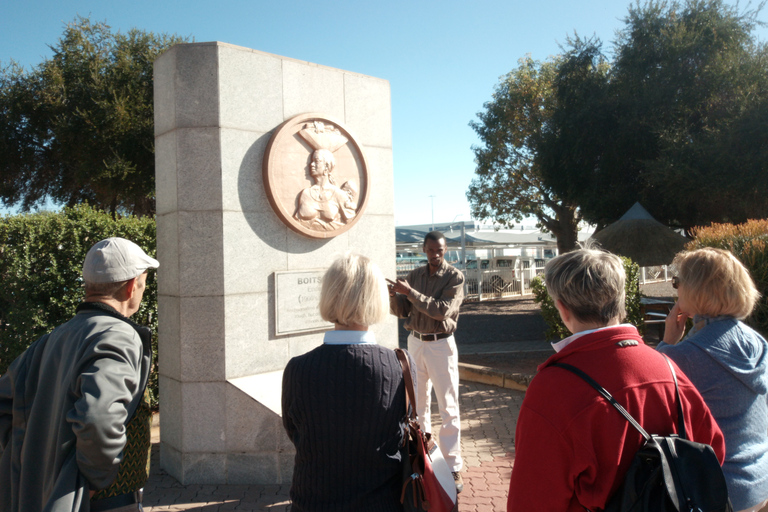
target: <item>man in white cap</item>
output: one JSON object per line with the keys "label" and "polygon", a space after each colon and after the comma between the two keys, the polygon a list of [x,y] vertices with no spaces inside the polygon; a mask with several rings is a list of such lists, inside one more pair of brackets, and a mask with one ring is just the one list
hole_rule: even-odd
{"label": "man in white cap", "polygon": [[88,252],[83,267],[85,298],[72,319],[39,339],[14,361],[0,380],[0,512],[116,511],[141,510],[141,488],[148,477],[149,425],[151,417],[145,392],[152,359],[150,330],[131,321],[129,317],[138,311],[144,293],[148,269],[158,268],[158,261],[150,257],[137,245],[123,238],[109,238],[94,245]]}

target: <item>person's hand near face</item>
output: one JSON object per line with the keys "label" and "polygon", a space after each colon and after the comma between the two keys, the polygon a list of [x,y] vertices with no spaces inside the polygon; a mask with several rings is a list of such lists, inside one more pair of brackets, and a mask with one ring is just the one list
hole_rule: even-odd
{"label": "person's hand near face", "polygon": [[679,299],[672,308],[665,321],[664,343],[671,345],[677,344],[682,338],[685,331],[686,322],[690,315],[681,308],[681,302]]}

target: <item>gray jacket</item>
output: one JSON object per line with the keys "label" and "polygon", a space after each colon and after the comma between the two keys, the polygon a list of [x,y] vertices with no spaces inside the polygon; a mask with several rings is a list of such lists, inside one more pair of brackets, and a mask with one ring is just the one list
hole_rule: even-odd
{"label": "gray jacket", "polygon": [[701,393],[723,433],[726,444],[726,457],[723,468],[730,497],[734,510],[748,509],[768,498],[768,342],[758,333],[742,322],[730,317],[707,318],[698,316],[693,319],[696,326],[683,341],[675,345],[659,344],[658,349],[676,362]]}
{"label": "gray jacket", "polygon": [[79,306],[75,317],[34,342],[10,367],[0,379],[0,512],[89,511],[88,491],[107,487],[116,476],[126,438],[125,427],[140,401],[148,380],[152,355],[149,329],[138,325],[102,303],[84,303]]}

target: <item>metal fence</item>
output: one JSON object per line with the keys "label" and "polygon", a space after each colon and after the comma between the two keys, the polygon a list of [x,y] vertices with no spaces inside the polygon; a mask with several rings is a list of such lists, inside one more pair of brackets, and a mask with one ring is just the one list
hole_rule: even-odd
{"label": "metal fence", "polygon": [[[530,283],[532,278],[543,273],[545,260],[536,260],[520,260],[516,268],[501,268],[481,269],[473,268],[461,270],[465,277],[465,286],[464,291],[465,301],[479,301],[519,297],[532,294]],[[397,264],[397,278],[405,278],[410,271],[422,265],[408,264]]]}
{"label": "metal fence", "polygon": [[479,301],[517,297],[521,297],[532,293],[530,284],[533,277],[543,273],[544,260],[523,260],[514,268],[470,269],[464,270],[465,278],[465,301]]}
{"label": "metal fence", "polygon": [[641,267],[639,279],[640,284],[646,284],[658,282],[663,282],[671,280],[672,276],[677,275],[677,268],[673,265],[663,265],[659,266]]}
{"label": "metal fence", "polygon": [[[543,274],[544,270],[545,260],[537,259],[533,260],[520,260],[517,266],[522,268],[503,268],[481,269],[473,268],[461,270],[465,277],[465,285],[464,292],[466,302],[479,301],[526,296],[532,294],[530,283],[533,277]],[[641,267],[639,279],[640,284],[669,281],[676,272],[674,266]],[[405,264],[399,263],[396,266],[397,278],[405,278],[410,271],[424,265],[412,263]]]}
{"label": "metal fence", "polygon": [[403,279],[413,270],[424,265],[425,264],[407,263],[396,263],[396,277],[399,279]]}

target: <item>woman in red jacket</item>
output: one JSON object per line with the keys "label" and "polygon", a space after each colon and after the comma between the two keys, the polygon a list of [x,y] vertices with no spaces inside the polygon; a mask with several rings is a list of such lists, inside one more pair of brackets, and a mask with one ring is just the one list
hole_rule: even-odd
{"label": "woman in red jacket", "polygon": [[[644,344],[634,325],[621,323],[625,317],[625,275],[622,262],[617,256],[599,250],[580,249],[552,259],[545,268],[545,283],[564,323],[574,335],[553,344],[556,353],[543,364],[526,392],[516,428],[515,455],[507,507],[508,511],[600,511],[623,481],[632,459],[643,442],[641,435],[587,383],[567,370],[549,366],[555,362],[564,362],[581,369],[609,391],[648,432],[666,434],[676,432],[677,415],[675,387],[670,370],[662,355]],[[723,436],[704,401],[687,377],[675,366],[685,417],[685,427],[689,439],[711,445],[722,464],[725,452]]]}

